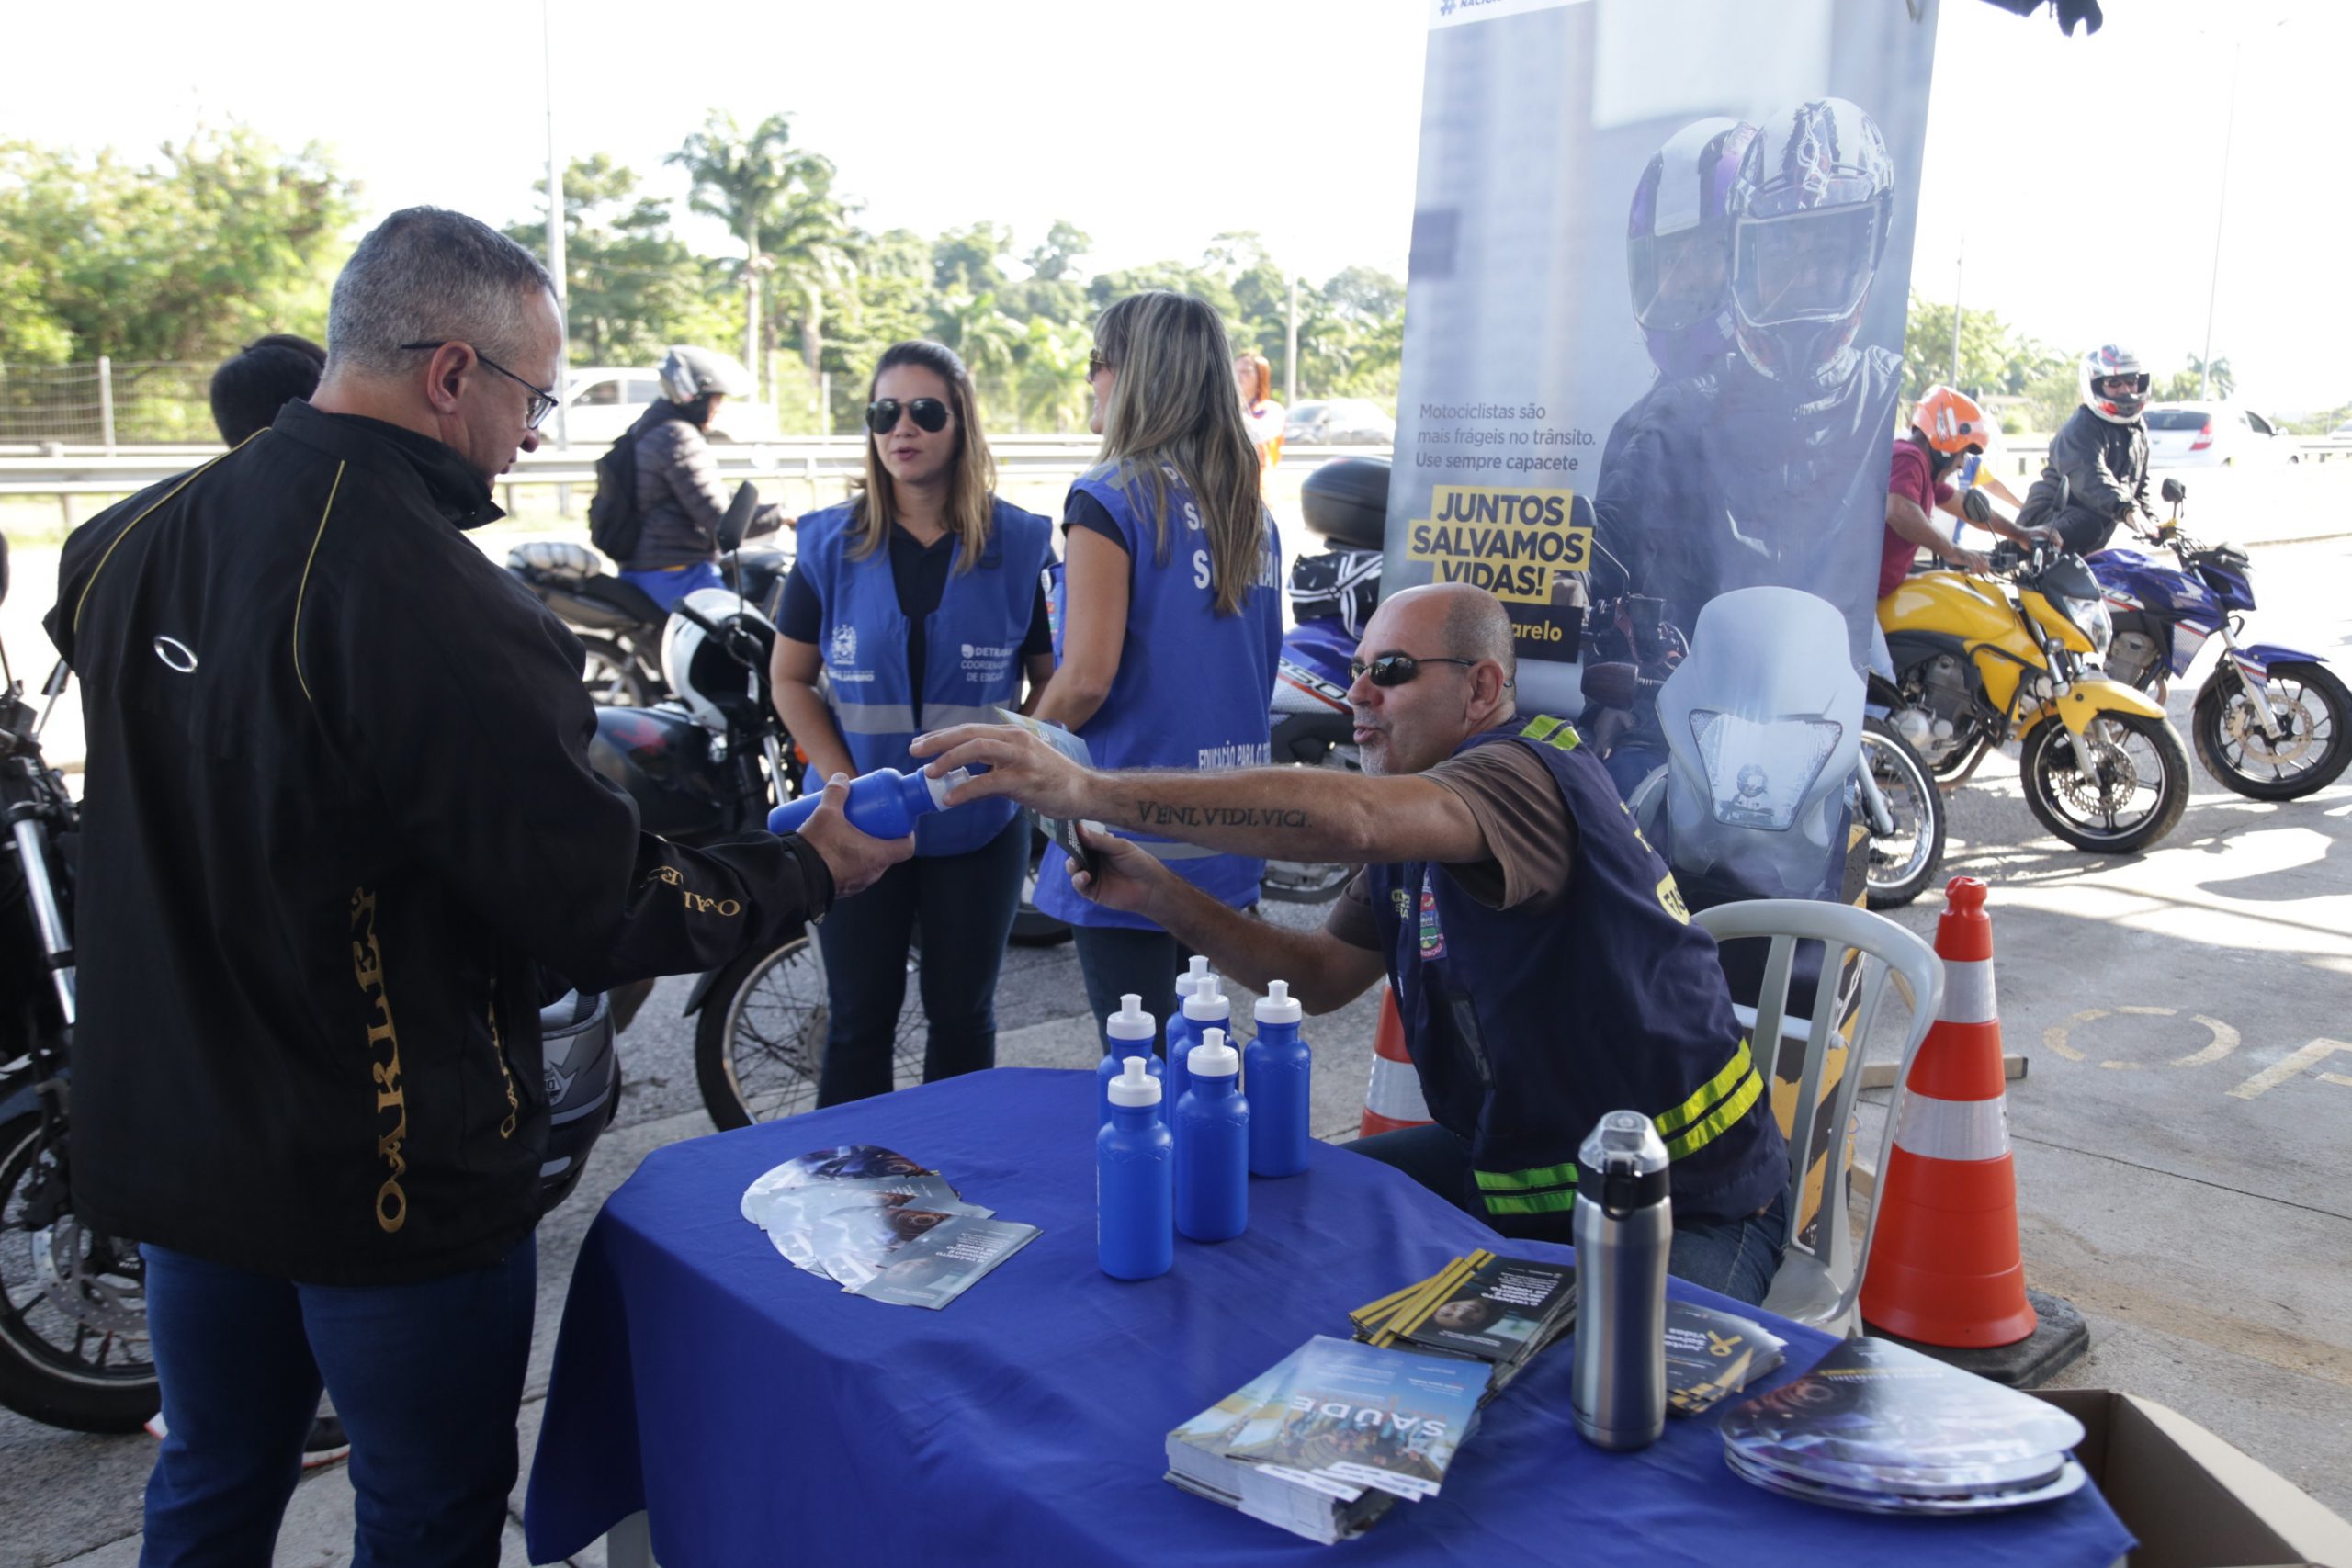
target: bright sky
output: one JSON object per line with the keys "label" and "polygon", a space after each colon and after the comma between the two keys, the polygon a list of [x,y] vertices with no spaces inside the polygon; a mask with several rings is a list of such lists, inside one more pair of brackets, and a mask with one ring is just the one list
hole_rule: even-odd
{"label": "bright sky", "polygon": [[[1352,262],[1403,273],[1412,204],[1427,0],[909,0],[880,6],[733,0],[662,7],[636,0],[552,0],[559,141],[568,154],[608,152],[673,196],[684,186],[660,161],[717,106],[749,125],[783,108],[802,142],[832,157],[867,226],[933,231],[986,218],[1011,224],[1023,251],[1063,217],[1094,236],[1093,269],[1197,256],[1218,231],[1257,230],[1278,259],[1316,282]],[[2352,10],[2331,0],[2109,0],[2101,34],[2064,39],[2045,15],[2022,20],[1976,0],[1944,0],[1915,273],[1920,293],[1949,299],[1964,240],[1964,299],[2067,348],[2120,338],[2166,371],[2202,347],[2233,44],[2245,36],[2213,339],[2250,402],[2285,413],[2352,400],[2352,329],[2331,285],[2352,232],[2337,149]],[[173,1],[119,0],[112,6],[12,7],[0,136],[143,152],[199,119],[242,119],[283,143],[325,141],[361,181],[370,215],[428,200],[503,222],[526,215],[547,150],[539,0],[350,7],[249,0],[230,17]],[[688,234],[715,251],[726,242],[707,225]]]}

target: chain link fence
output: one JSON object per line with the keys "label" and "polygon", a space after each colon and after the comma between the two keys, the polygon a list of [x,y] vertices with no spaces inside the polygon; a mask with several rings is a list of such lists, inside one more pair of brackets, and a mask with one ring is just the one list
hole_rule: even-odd
{"label": "chain link fence", "polygon": [[111,450],[122,446],[208,443],[219,439],[209,412],[209,391],[212,365],[173,362],[129,362],[102,358],[96,362],[59,366],[0,365],[0,446],[95,447]]}

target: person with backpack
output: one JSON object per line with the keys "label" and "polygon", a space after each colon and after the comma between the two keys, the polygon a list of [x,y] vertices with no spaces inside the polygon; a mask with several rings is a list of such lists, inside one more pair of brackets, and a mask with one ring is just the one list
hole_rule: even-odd
{"label": "person with backpack", "polygon": [[[697,589],[726,586],[717,566],[718,529],[732,493],[721,480],[705,433],[721,401],[749,391],[736,367],[722,356],[688,344],[671,347],[656,373],[663,393],[597,463],[598,496],[591,507],[592,541],[620,563],[619,577],[642,590],[664,611]],[[747,532],[751,536],[775,531],[785,521],[781,508],[770,503],[758,509]]]}

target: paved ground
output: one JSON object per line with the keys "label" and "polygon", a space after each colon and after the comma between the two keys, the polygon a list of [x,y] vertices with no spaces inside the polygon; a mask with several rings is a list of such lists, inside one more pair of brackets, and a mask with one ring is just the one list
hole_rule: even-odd
{"label": "paved ground", "polygon": [[[1955,800],[1948,868],[1992,880],[2002,1014],[2008,1046],[2031,1057],[2030,1075],[2010,1087],[2026,1258],[2034,1283],[2071,1298],[2091,1320],[2094,1350],[2061,1382],[2130,1390],[2174,1405],[2290,1478],[2340,1513],[2352,1513],[2352,1042],[2338,1042],[2352,988],[2352,783],[2291,806],[2261,806],[2222,792],[2200,773],[2188,815],[2166,843],[2136,861],[2082,856],[2041,833],[2018,796],[2013,762],[1991,761]],[[144,1438],[97,1439],[52,1431],[0,1413],[0,1563],[133,1563],[140,1490],[153,1450]],[[665,982],[623,1041],[628,1085],[622,1124],[601,1146],[582,1190],[542,1231],[540,1325],[520,1439],[527,1463],[571,1258],[596,1205],[650,1148],[708,1131],[695,1098],[682,982]],[[1013,953],[1000,992],[1001,1060],[1023,1066],[1090,1066],[1098,1052],[1068,947]],[[2261,636],[2352,653],[2352,605],[2341,594],[2352,542],[2267,545],[2256,552]],[[2346,529],[2352,483],[2325,474],[2235,487],[2240,505],[2204,531],[2245,539],[2290,539]],[[1309,1025],[1318,1061],[1317,1128],[1328,1135],[1350,1131],[1361,1105],[1373,1018],[1362,1006]],[[338,1466],[303,1484],[277,1561],[304,1566],[349,1561],[349,1490]],[[5,628],[20,661],[32,648],[21,596],[6,607]],[[1931,935],[1939,897],[1904,913],[1904,924]],[[1876,1149],[1876,1111],[1867,1111],[1862,1148]],[[2175,722],[2187,724],[2187,693],[2173,701]]]}

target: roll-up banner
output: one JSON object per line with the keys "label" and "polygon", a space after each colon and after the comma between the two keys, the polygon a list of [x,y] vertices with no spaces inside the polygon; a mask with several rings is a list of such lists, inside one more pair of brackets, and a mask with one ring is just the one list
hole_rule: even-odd
{"label": "roll-up banner", "polygon": [[[1901,351],[1935,28],[1936,0],[1430,0],[1422,129],[1384,584],[1472,581],[1503,599],[1517,634],[1519,711],[1577,719],[1694,909],[1738,897],[1855,897],[1860,833],[1851,802],[1901,380]],[[1775,1113],[1789,1131],[1807,1043],[1795,1030],[1756,1048],[1773,1064]],[[1817,1117],[1798,1226],[1809,1244],[1820,1235],[1820,1178],[1838,1143]],[[1652,714],[1612,739],[1583,697],[1588,665],[1598,694],[1616,671],[1620,701]],[[1759,968],[1747,942],[1724,954],[1736,1000],[1754,1000]],[[1822,1078],[1825,1096],[1852,1056],[1838,1051]],[[1851,1039],[1851,965],[1840,1032]],[[1810,987],[1792,995],[1792,1013],[1810,1010]]]}

